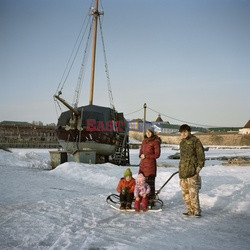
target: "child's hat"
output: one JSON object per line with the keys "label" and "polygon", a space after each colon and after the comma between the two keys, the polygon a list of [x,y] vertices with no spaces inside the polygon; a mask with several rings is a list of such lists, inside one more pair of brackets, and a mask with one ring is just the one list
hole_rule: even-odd
{"label": "child's hat", "polygon": [[137,179],[138,183],[140,181],[145,181],[145,177],[144,176],[141,172],[140,174],[138,174]]}
{"label": "child's hat", "polygon": [[124,172],[124,178],[126,178],[128,176],[132,177],[132,173],[130,169],[131,168],[127,168]]}

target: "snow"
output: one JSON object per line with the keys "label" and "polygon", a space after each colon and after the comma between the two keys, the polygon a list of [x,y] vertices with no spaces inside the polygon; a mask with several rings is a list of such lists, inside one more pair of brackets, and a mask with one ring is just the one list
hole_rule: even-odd
{"label": "snow", "polygon": [[129,137],[129,143],[132,144],[141,144],[141,141],[139,141],[133,138]]}
{"label": "snow", "polygon": [[[202,181],[202,188],[200,194],[200,199],[202,210],[202,218],[187,217],[181,216],[185,208],[181,195],[178,176],[174,176],[162,190],[160,196],[164,203],[163,211],[158,213],[122,213],[109,207],[106,202],[106,197],[112,193],[116,193],[115,189],[126,167],[109,164],[82,164],[71,162],[64,163],[52,171],[50,165],[49,150],[33,149],[13,149],[11,154],[0,149],[0,249],[249,249],[250,239],[250,166],[223,166],[221,160],[207,160],[205,168],[201,171]],[[171,174],[177,171],[178,160],[169,160],[168,156],[176,153],[176,149],[165,145],[162,149],[162,153],[158,162],[171,164],[171,168],[159,167],[156,182],[157,189],[161,187]],[[206,158],[226,156],[250,156],[250,149],[233,148],[229,149],[221,149],[215,147],[206,152]],[[136,177],[139,161],[137,148],[130,151],[133,175]]]}

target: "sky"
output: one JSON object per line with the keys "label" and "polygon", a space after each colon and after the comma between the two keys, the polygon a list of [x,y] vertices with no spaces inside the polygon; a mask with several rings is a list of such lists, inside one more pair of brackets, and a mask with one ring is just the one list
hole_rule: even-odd
{"label": "sky", "polygon": [[[124,1],[114,0],[102,0],[99,6],[105,10],[102,19],[103,32],[110,79],[115,108],[125,114],[126,119],[143,118],[143,103],[147,104],[147,120],[153,121],[161,114],[162,119],[173,124],[187,123],[204,126],[232,126],[243,127],[250,118],[250,69],[250,0],[128,0]],[[61,112],[54,103],[53,96],[56,92],[85,17],[92,1],[88,0],[0,0],[0,87],[0,121],[6,120],[51,123],[57,123],[58,116]],[[96,78],[93,104],[102,106],[109,106],[109,102],[102,49],[99,45],[97,52]],[[72,102],[81,60],[79,58],[79,63],[72,72],[61,96],[70,103]],[[86,72],[79,105],[89,105],[89,72]]]}

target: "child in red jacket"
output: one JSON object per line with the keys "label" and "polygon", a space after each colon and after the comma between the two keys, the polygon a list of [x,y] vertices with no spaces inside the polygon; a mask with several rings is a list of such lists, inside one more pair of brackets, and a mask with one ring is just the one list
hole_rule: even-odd
{"label": "child in red jacket", "polygon": [[132,177],[132,173],[130,169],[131,168],[127,168],[124,173],[124,178],[121,178],[116,189],[119,194],[120,192],[120,204],[121,202],[120,209],[122,210],[127,209],[131,209],[131,205],[134,197],[135,179]]}

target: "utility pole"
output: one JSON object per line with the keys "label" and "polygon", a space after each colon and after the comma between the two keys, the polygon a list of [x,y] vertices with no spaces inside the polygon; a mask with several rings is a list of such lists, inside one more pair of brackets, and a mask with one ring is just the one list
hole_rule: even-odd
{"label": "utility pole", "polygon": [[145,102],[143,106],[144,110],[144,114],[143,125],[143,136],[145,136],[146,132],[146,110],[147,106]]}

